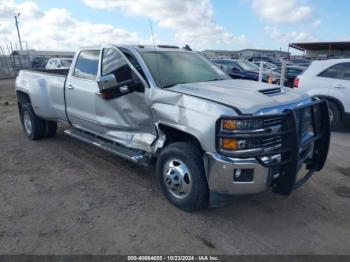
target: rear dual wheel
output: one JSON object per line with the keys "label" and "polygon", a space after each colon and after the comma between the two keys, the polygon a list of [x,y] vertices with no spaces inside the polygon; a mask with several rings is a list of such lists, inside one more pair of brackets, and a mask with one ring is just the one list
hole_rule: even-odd
{"label": "rear dual wheel", "polygon": [[56,122],[48,121],[42,119],[36,115],[32,108],[31,104],[27,103],[22,105],[21,104],[20,111],[21,121],[24,131],[24,132],[28,138],[32,140],[36,140],[40,139],[44,137],[48,137],[47,138],[55,136],[57,129],[57,124]]}

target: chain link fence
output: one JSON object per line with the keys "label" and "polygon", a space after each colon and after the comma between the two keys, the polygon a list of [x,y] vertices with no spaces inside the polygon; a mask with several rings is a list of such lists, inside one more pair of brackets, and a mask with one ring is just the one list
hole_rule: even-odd
{"label": "chain link fence", "polygon": [[0,79],[7,78],[11,78],[15,77],[17,73],[15,69],[11,60],[11,57],[2,57],[1,55],[0,60]]}
{"label": "chain link fence", "polygon": [[8,44],[0,44],[0,79],[7,78],[12,78],[16,77],[17,74],[20,69],[26,69],[30,68],[30,58],[28,49],[28,47],[26,51],[19,51],[16,47],[14,50],[13,46],[17,46],[18,45],[10,43]]}
{"label": "chain link fence", "polygon": [[6,44],[0,43],[0,79],[9,78],[13,78],[17,76],[19,70],[26,69],[38,70],[39,69],[45,69],[46,64],[49,59],[55,57],[73,57],[74,52],[66,51],[42,51],[32,50],[28,48],[28,45],[25,41],[25,50],[18,50],[16,43],[10,43],[12,42]]}

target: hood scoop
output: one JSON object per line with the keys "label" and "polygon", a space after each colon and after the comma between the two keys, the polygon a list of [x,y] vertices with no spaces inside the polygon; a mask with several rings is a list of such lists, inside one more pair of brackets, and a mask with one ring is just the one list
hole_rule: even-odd
{"label": "hood scoop", "polygon": [[282,93],[283,93],[285,92],[281,89],[283,88],[277,87],[279,88],[271,88],[258,90],[260,93],[271,96],[274,95]]}

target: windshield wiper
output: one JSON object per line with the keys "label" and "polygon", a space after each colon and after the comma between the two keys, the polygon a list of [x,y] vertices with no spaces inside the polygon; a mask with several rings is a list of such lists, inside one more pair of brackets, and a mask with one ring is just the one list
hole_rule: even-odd
{"label": "windshield wiper", "polygon": [[[170,88],[176,85],[190,83],[188,82],[181,82],[183,83],[179,83],[169,84],[162,87],[163,88]],[[214,79],[203,81],[197,81],[200,82],[205,82],[216,81],[227,80],[225,79],[214,78]]]}
{"label": "windshield wiper", "polygon": [[187,82],[184,82],[180,83],[175,83],[166,85],[161,88],[169,88],[175,86],[176,85],[189,83]]}
{"label": "windshield wiper", "polygon": [[162,86],[162,88],[169,88],[174,86],[178,84],[170,84],[168,85]]}

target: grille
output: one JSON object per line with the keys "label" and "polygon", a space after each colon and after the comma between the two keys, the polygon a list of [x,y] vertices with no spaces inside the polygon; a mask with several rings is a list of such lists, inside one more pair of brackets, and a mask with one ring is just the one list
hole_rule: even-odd
{"label": "grille", "polygon": [[263,89],[258,91],[261,93],[267,95],[272,95],[282,93],[282,89],[280,88],[270,88],[268,89]]}
{"label": "grille", "polygon": [[[268,151],[270,150],[274,150],[282,147],[282,137],[280,136],[276,136],[274,137],[263,138],[262,141],[262,145],[264,149]],[[277,132],[281,130],[282,126],[282,120],[280,117],[277,117],[273,118],[269,118],[264,120],[264,128],[271,128],[272,130],[272,132]]]}
{"label": "grille", "polygon": [[[304,142],[312,136],[312,133],[310,135],[310,129],[312,131],[312,121],[308,115],[306,110],[310,110],[310,108],[306,108],[300,109],[295,111],[296,117],[296,123],[297,131],[299,134],[300,142]],[[270,151],[282,148],[282,136],[277,136],[273,137],[263,138],[261,140],[262,147],[267,151]],[[264,128],[270,128],[272,133],[281,131],[282,127],[282,117],[273,117],[272,118],[268,118],[264,120]],[[310,127],[311,124],[311,129]]]}
{"label": "grille", "polygon": [[269,138],[267,138],[263,139],[263,146],[265,149],[274,148],[275,150],[275,147],[280,147],[282,144],[282,137],[278,136],[277,137]]}
{"label": "grille", "polygon": [[276,117],[274,118],[269,118],[264,120],[264,128],[268,128],[277,127],[282,125],[282,119],[280,117]]}

